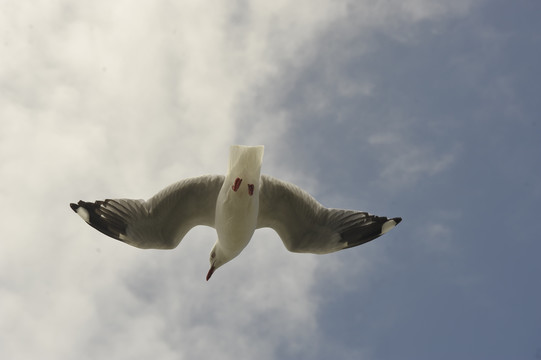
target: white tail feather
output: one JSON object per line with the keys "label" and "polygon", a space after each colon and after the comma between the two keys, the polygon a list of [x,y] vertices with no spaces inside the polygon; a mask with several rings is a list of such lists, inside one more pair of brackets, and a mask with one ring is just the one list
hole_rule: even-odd
{"label": "white tail feather", "polygon": [[248,169],[252,171],[256,170],[259,174],[262,165],[264,150],[264,146],[252,146],[232,145],[230,148],[230,156],[229,167],[228,172],[237,171],[244,171]]}

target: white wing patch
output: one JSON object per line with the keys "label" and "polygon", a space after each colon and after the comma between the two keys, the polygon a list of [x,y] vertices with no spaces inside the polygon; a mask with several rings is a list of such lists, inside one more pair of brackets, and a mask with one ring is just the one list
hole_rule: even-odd
{"label": "white wing patch", "polygon": [[390,219],[383,224],[381,233],[382,235],[386,233],[396,226],[397,224],[396,220]]}
{"label": "white wing patch", "polygon": [[88,211],[84,208],[80,206],[80,207],[77,208],[76,212],[85,222],[89,223],[90,219],[90,216]]}

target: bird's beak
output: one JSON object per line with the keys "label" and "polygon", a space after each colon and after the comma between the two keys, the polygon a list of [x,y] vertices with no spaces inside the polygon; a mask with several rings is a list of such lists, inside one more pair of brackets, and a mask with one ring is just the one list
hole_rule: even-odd
{"label": "bird's beak", "polygon": [[211,277],[215,270],[215,266],[213,264],[208,272],[207,276],[206,277],[207,282]]}

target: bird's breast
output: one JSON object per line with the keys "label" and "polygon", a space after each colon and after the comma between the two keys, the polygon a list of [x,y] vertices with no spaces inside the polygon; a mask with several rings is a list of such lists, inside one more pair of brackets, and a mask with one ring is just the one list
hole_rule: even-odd
{"label": "bird's breast", "polygon": [[257,188],[258,184],[243,184],[242,181],[234,180],[231,186],[225,183],[218,196],[216,207],[216,213],[215,226],[221,246],[235,252],[240,251],[248,244],[256,228],[259,205],[259,192]]}

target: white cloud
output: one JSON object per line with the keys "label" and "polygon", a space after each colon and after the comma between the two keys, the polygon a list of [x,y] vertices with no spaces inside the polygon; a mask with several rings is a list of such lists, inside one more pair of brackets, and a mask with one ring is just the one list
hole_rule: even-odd
{"label": "white cloud", "polygon": [[361,27],[366,31],[371,31],[382,32],[392,37],[397,40],[405,42],[415,41],[414,30],[416,25],[442,19],[467,15],[475,5],[479,5],[479,3],[472,0],[464,0],[449,2],[441,1],[419,0],[402,1],[396,0],[385,0],[381,1],[375,1],[349,2],[348,19],[354,22],[357,26]]}
{"label": "white cloud", "polygon": [[432,176],[447,170],[454,164],[460,151],[459,147],[455,146],[443,153],[439,151],[434,151],[435,145],[431,146],[426,144],[417,144],[411,139],[393,132],[386,132],[384,133],[375,133],[368,138],[368,144],[377,149],[381,149],[385,148],[389,151],[384,152],[380,161],[382,165],[380,175],[378,181],[381,181],[384,186],[391,186],[399,188],[410,185],[415,182],[424,177]]}
{"label": "white cloud", "polygon": [[[313,260],[283,262],[279,275],[274,274],[273,259],[260,252],[245,251],[244,259],[217,273],[209,284],[204,281],[209,250],[215,235],[196,230],[184,240],[195,245],[182,244],[174,253],[142,252],[111,240],[84,225],[68,208],[69,201],[110,196],[149,196],[178,177],[225,169],[226,149],[237,131],[233,111],[240,92],[261,81],[276,67],[272,53],[262,38],[270,37],[271,20],[260,14],[267,28],[261,29],[261,18],[256,20],[248,47],[223,38],[230,28],[224,21],[225,7],[204,8],[176,7],[159,11],[154,5],[110,4],[104,7],[81,4],[67,11],[62,3],[36,5],[36,9],[24,9],[13,3],[15,15],[9,29],[27,40],[25,45],[11,39],[3,39],[12,54],[2,65],[2,145],[2,177],[11,190],[3,193],[10,222],[2,227],[2,309],[10,312],[2,317],[2,356],[16,358],[135,358],[221,357],[271,358],[279,346],[293,347],[312,333],[314,305],[306,298],[311,284]],[[267,236],[257,234],[256,242]]]}
{"label": "white cloud", "polygon": [[443,253],[451,251],[452,247],[450,242],[453,235],[451,230],[446,224],[440,223],[433,223],[431,224],[426,224],[423,229],[422,233],[419,234],[418,238],[423,242],[423,246],[426,250],[435,252],[439,253]]}
{"label": "white cloud", "polygon": [[433,175],[445,170],[454,162],[456,156],[452,153],[448,153],[441,156],[437,155],[430,155],[430,149],[414,148],[394,157],[385,167],[381,175],[383,178],[390,179],[396,179],[402,182],[407,183],[418,179],[419,177],[427,175]]}

